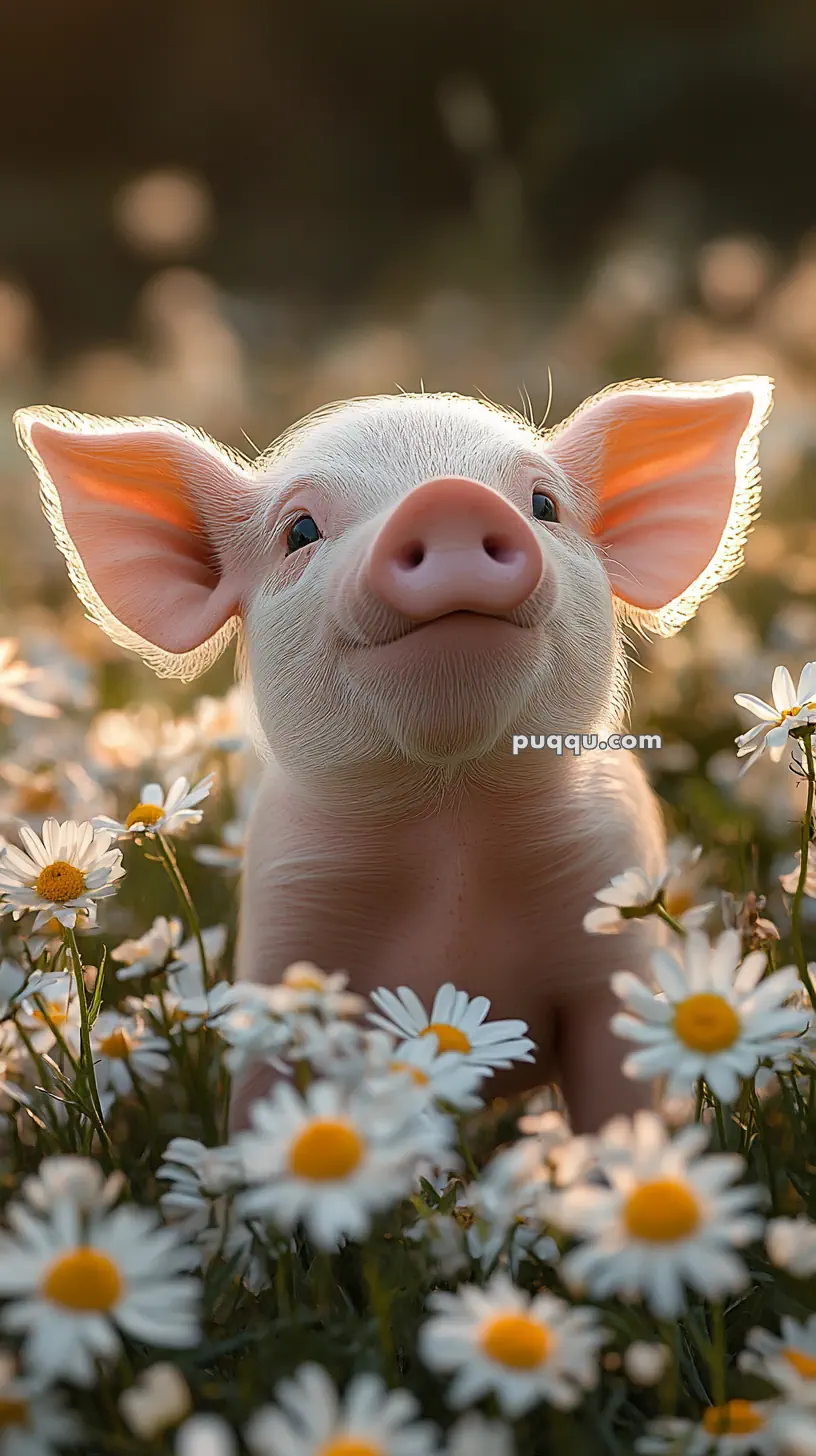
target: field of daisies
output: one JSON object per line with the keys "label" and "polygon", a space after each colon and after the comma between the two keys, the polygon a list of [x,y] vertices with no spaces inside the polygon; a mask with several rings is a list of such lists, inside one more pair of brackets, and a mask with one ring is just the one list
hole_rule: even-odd
{"label": "field of daisies", "polygon": [[[768,696],[736,695],[745,728],[733,751],[748,774],[759,759],[797,778],[796,863],[778,887],[786,917],[780,927],[759,898],[697,893],[700,846],[674,843],[658,881],[634,866],[587,905],[586,934],[613,934],[632,921],[657,916],[669,927],[649,984],[623,969],[612,980],[620,1008],[612,1021],[626,1075],[653,1083],[654,1111],[612,1120],[596,1137],[574,1137],[554,1090],[537,1093],[520,1112],[490,1101],[493,1071],[536,1055],[524,1022],[492,1019],[488,1002],[448,984],[427,1007],[407,988],[361,1000],[333,968],[294,963],[273,988],[232,984],[236,895],[247,816],[257,776],[238,691],[196,699],[186,711],[89,708],[80,674],[68,693],[6,640],[0,649],[0,1000],[0,1456],[50,1456],[63,1451],[153,1456],[631,1456],[807,1456],[816,1451],[816,967],[807,963],[802,925],[816,896],[814,830],[816,663],[776,670]],[[243,1131],[230,1132],[230,1087],[248,1066],[266,1062],[278,1074]]]}

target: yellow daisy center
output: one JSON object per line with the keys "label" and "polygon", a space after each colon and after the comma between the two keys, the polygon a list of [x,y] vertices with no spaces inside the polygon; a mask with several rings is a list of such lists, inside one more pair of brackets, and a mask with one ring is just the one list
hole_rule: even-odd
{"label": "yellow daisy center", "polygon": [[59,802],[58,796],[53,785],[44,786],[40,785],[30,785],[23,789],[20,795],[21,807],[26,811],[33,814],[41,813],[44,815],[58,806]]}
{"label": "yellow daisy center", "polygon": [[693,1194],[684,1184],[672,1179],[659,1179],[642,1183],[627,1198],[623,1212],[624,1224],[631,1237],[652,1242],[673,1242],[688,1237],[698,1225],[700,1214],[699,1205]]}
{"label": "yellow daisy center", "polygon": [[68,1019],[67,1003],[43,1000],[41,1005],[37,1005],[30,1013],[33,1019],[47,1025],[46,1015],[54,1025],[58,1027],[62,1026]]}
{"label": "yellow daisy center", "polygon": [[0,1430],[16,1427],[27,1427],[29,1423],[29,1406],[26,1400],[0,1397]]}
{"label": "yellow daisy center", "polygon": [[433,1034],[438,1038],[438,1052],[455,1052],[467,1055],[471,1050],[471,1043],[467,1036],[458,1028],[446,1023],[431,1023],[419,1034],[424,1037]]}
{"label": "yellow daisy center", "polygon": [[429,1080],[428,1076],[419,1068],[407,1062],[397,1060],[390,1063],[390,1071],[394,1073],[408,1072],[415,1084],[423,1086],[428,1084]]}
{"label": "yellow daisy center", "polygon": [[732,1006],[720,996],[713,993],[698,993],[687,998],[677,1005],[674,1017],[674,1030],[679,1040],[692,1050],[708,1053],[720,1052],[732,1046],[740,1034],[740,1020]]}
{"label": "yellow daisy center", "polygon": [[292,989],[321,992],[324,988],[324,980],[320,976],[318,972],[304,967],[293,967],[283,973],[283,983]]}
{"label": "yellow daisy center", "polygon": [[351,1125],[338,1119],[320,1119],[310,1122],[295,1139],[290,1150],[290,1169],[295,1176],[316,1181],[329,1181],[343,1179],[353,1172],[363,1159],[365,1148],[363,1141]]}
{"label": "yellow daisy center", "polygon": [[38,895],[44,900],[56,903],[62,903],[80,896],[85,890],[85,876],[78,868],[63,860],[58,860],[43,868],[39,874],[35,886]]}
{"label": "yellow daisy center", "polygon": [[665,896],[665,908],[672,917],[676,919],[690,909],[694,903],[694,897],[689,891],[680,889],[673,891],[668,891]]}
{"label": "yellow daisy center", "polygon": [[794,1368],[799,1375],[808,1380],[816,1378],[816,1358],[796,1350],[785,1350],[784,1355],[789,1364]]}
{"label": "yellow daisy center", "polygon": [[117,1266],[108,1255],[90,1247],[81,1246],[63,1255],[52,1263],[43,1281],[42,1294],[48,1299],[67,1308],[81,1312],[106,1313],[114,1307],[122,1294],[123,1281]]}
{"label": "yellow daisy center", "polygon": [[766,1423],[765,1419],[752,1402],[744,1399],[734,1399],[721,1406],[715,1406],[706,1410],[702,1419],[702,1425],[705,1432],[710,1435],[748,1435],[763,1429]]}
{"label": "yellow daisy center", "polygon": [[110,1059],[124,1059],[129,1056],[131,1048],[126,1033],[120,1028],[116,1028],[110,1034],[99,1041],[99,1049],[102,1055]]}
{"label": "yellow daisy center", "polygon": [[514,1312],[493,1317],[484,1324],[480,1333],[480,1345],[483,1353],[496,1362],[513,1369],[533,1369],[546,1361],[552,1349],[553,1340],[549,1331],[530,1316]]}
{"label": "yellow daisy center", "polygon": [[315,1456],[385,1456],[383,1447],[366,1440],[360,1439],[353,1437],[339,1437],[320,1447]]}
{"label": "yellow daisy center", "polygon": [[124,825],[128,829],[139,823],[149,826],[155,823],[163,817],[164,809],[159,805],[144,803],[139,803],[129,812]]}

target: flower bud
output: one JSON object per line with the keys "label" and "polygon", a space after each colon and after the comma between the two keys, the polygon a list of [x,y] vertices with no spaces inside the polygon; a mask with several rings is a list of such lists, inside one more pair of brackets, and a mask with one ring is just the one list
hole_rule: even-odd
{"label": "flower bud", "polygon": [[657,1384],[665,1372],[672,1354],[665,1344],[636,1341],[630,1345],[624,1356],[624,1368],[630,1380],[635,1384],[646,1387]]}

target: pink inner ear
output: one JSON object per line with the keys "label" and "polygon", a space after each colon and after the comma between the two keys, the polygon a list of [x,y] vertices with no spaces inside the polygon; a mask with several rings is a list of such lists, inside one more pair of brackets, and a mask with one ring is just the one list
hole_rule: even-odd
{"label": "pink inner ear", "polygon": [[37,421],[30,429],[31,440],[58,494],[66,528],[96,594],[119,622],[159,649],[178,655],[196,649],[214,635],[239,609],[237,582],[223,569],[204,522],[209,518],[221,523],[241,515],[243,484],[237,471],[191,439],[165,430],[134,429],[81,435]]}
{"label": "pink inner ear", "polygon": [[717,394],[701,389],[699,395],[631,391],[611,395],[583,411],[554,443],[554,454],[578,480],[584,478],[594,489],[600,510],[597,538],[614,592],[622,600],[640,609],[658,611],[684,593],[702,574],[715,556],[727,524],[736,486],[736,453],[754,409],[754,395],[745,389]]}

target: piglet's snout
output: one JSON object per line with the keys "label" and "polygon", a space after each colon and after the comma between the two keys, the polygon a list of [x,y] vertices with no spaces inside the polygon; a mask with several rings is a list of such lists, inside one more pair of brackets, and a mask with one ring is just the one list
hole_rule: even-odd
{"label": "piglet's snout", "polygon": [[387,518],[369,549],[366,574],[371,591],[393,610],[420,623],[456,611],[471,611],[491,615],[505,615],[522,605],[538,587],[544,568],[543,554],[535,533],[518,510],[493,489],[468,478],[447,477],[429,480],[411,490]]}

